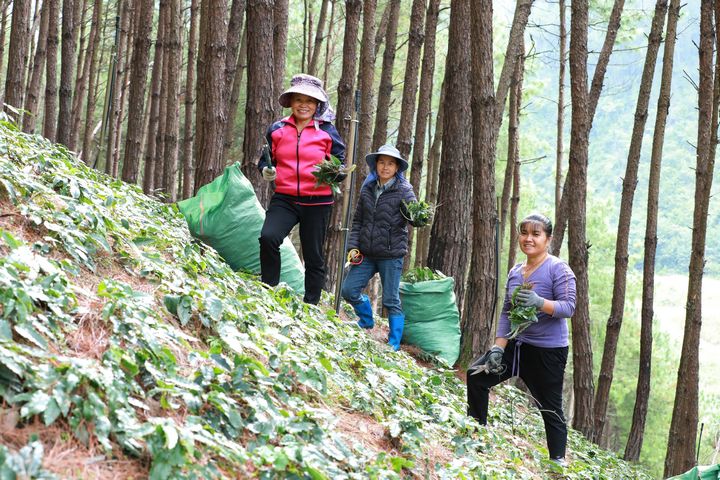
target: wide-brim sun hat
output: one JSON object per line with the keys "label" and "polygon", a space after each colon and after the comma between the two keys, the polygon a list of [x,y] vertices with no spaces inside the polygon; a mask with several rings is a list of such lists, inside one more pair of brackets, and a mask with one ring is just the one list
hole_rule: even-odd
{"label": "wide-brim sun hat", "polygon": [[297,74],[292,77],[289,88],[279,96],[279,101],[280,105],[289,109],[292,96],[292,94],[297,93],[305,95],[314,98],[319,102],[316,110],[315,117],[319,117],[324,113],[328,106],[328,96],[323,87],[323,82],[319,78],[306,74]]}
{"label": "wide-brim sun hat", "polygon": [[408,169],[409,165],[408,161],[403,158],[397,148],[391,145],[387,144],[380,147],[377,152],[374,152],[366,155],[365,160],[371,171],[375,171],[377,160],[380,155],[385,155],[396,159],[398,163],[398,173],[401,173]]}

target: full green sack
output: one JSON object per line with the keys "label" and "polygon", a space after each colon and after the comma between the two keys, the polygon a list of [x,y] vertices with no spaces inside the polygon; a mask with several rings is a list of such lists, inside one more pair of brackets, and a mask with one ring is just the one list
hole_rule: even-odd
{"label": "full green sack", "polygon": [[[259,236],[265,217],[265,211],[257,199],[252,185],[242,173],[237,162],[225,168],[224,173],[212,182],[200,188],[196,196],[177,203],[179,210],[185,217],[192,235],[215,249],[230,266],[234,270],[244,270],[260,274],[259,245]],[[280,280],[286,283],[300,294],[304,294],[304,269],[292,243],[287,237],[281,245],[281,269]]]}
{"label": "full green sack", "polygon": [[720,463],[715,465],[703,466],[697,466],[686,472],[680,475],[671,477],[667,480],[716,480],[720,479]]}
{"label": "full green sack", "polygon": [[436,280],[422,281],[414,283],[400,282],[400,294],[405,320],[402,342],[416,346],[428,353],[444,359],[451,366],[455,363],[459,355],[460,345],[460,318],[454,291],[454,281],[451,276]]}

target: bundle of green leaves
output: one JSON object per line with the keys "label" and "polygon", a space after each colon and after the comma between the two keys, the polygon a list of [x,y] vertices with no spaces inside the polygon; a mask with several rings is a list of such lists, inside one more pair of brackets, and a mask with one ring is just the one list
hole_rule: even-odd
{"label": "bundle of green leaves", "polygon": [[440,280],[447,277],[440,272],[434,271],[432,269],[425,267],[417,267],[417,268],[409,270],[402,275],[402,280],[407,283],[411,283],[412,284],[420,282],[436,280]]}
{"label": "bundle of green leaves", "polygon": [[315,170],[311,173],[316,177],[316,186],[323,184],[329,185],[334,193],[340,194],[340,187],[341,181],[338,180],[338,176],[342,174],[348,175],[354,170],[356,166],[345,167],[339,158],[332,155],[329,160],[324,160],[315,166]]}
{"label": "bundle of green leaves", "polygon": [[522,289],[532,289],[534,284],[526,282],[515,288],[511,296],[511,307],[509,313],[510,327],[510,331],[507,338],[512,340],[516,337],[528,327],[538,321],[536,314],[537,308],[533,306],[523,306],[518,303],[517,296],[518,292]]}
{"label": "bundle of green leaves", "polygon": [[402,215],[415,227],[419,227],[426,226],[431,220],[435,210],[435,206],[423,201],[419,201],[414,201],[408,202],[402,201],[403,208],[401,210]]}

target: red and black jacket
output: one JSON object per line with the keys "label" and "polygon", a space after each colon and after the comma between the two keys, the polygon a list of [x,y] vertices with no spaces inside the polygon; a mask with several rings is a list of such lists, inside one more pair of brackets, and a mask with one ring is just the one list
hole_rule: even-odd
{"label": "red and black jacket", "polygon": [[[333,204],[333,197],[331,187],[323,184],[317,185],[315,177],[312,173],[317,165],[332,155],[343,161],[345,157],[345,146],[336,129],[332,123],[313,119],[301,132],[297,130],[294,117],[291,115],[273,123],[267,130],[266,135],[273,164],[276,168],[275,193],[293,197],[300,204]],[[268,164],[261,158],[257,166],[260,171]]]}

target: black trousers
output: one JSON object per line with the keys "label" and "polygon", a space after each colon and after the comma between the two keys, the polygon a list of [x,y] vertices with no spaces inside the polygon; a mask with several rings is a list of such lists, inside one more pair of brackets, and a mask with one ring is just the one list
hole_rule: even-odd
{"label": "black trousers", "polygon": [[532,395],[544,421],[549,454],[551,458],[560,458],[565,456],[567,440],[567,427],[562,408],[562,395],[563,377],[568,354],[568,347],[544,348],[510,341],[505,349],[503,360],[506,370],[501,375],[482,373],[467,376],[468,414],[485,426],[487,418],[490,388],[516,375],[524,381]]}
{"label": "black trousers", "polygon": [[274,195],[269,204],[259,240],[260,246],[261,280],[269,285],[274,286],[279,283],[281,267],[280,245],[295,225],[300,224],[299,232],[305,267],[305,294],[304,299],[305,303],[318,304],[325,280],[325,268],[323,252],[323,246],[332,205],[299,205],[292,200],[282,196]]}

